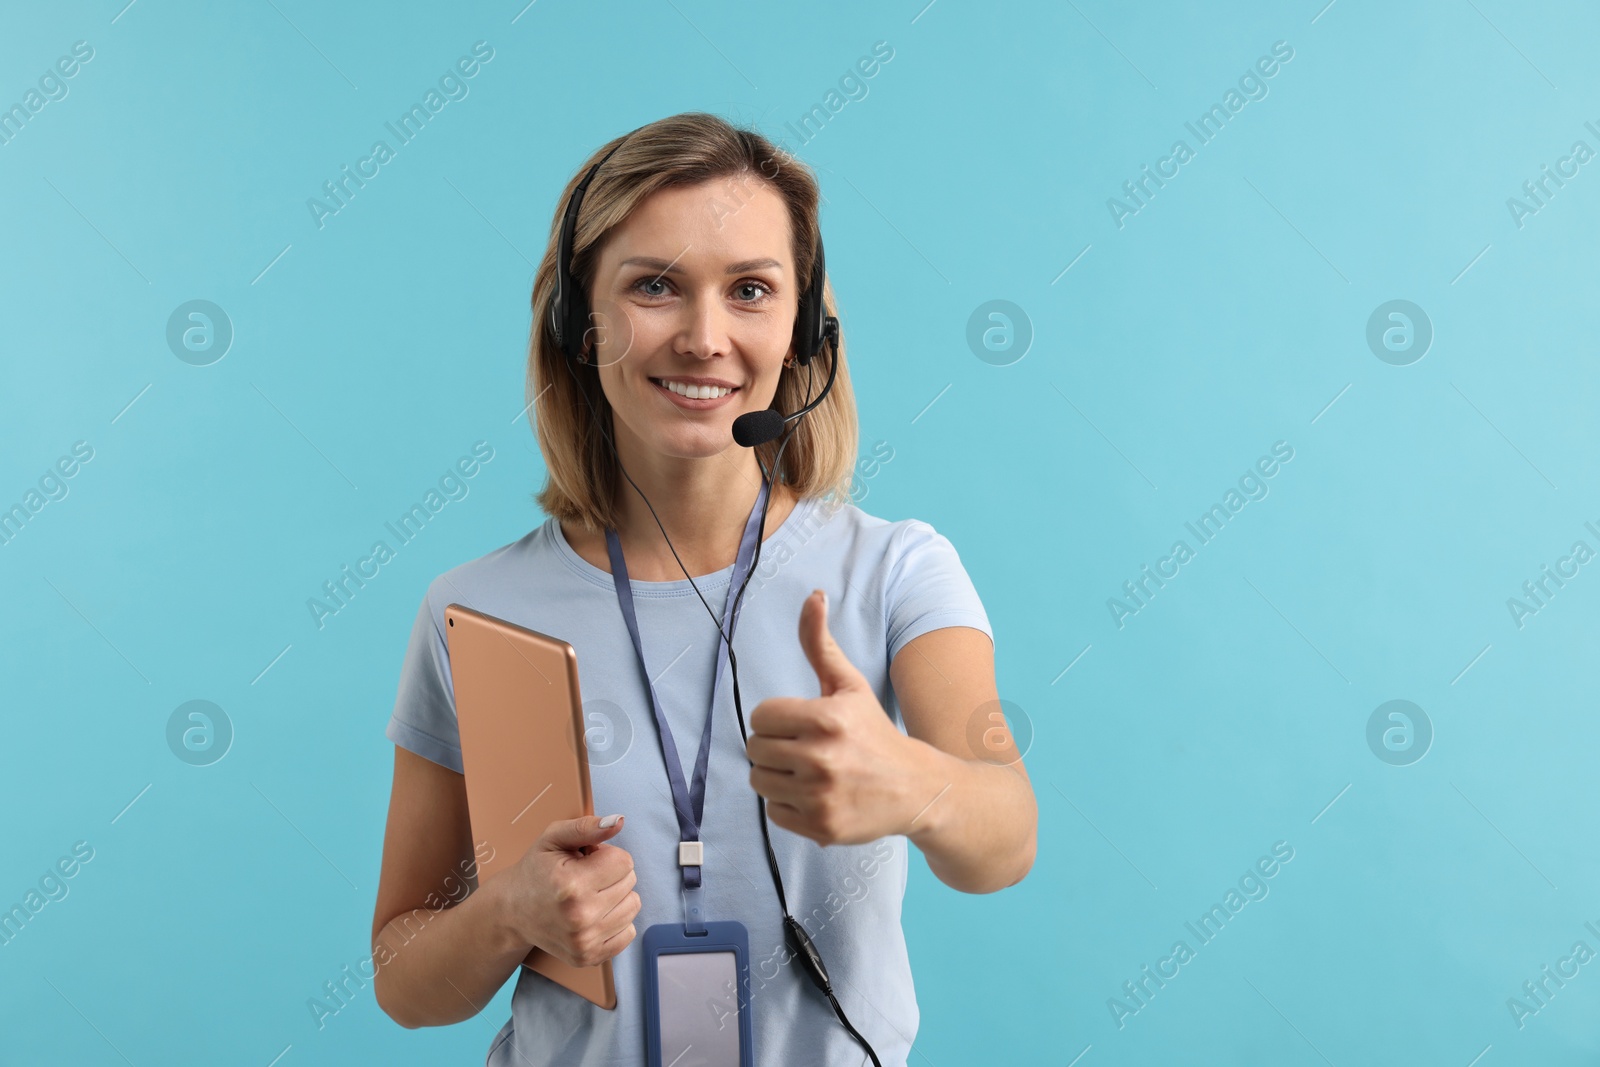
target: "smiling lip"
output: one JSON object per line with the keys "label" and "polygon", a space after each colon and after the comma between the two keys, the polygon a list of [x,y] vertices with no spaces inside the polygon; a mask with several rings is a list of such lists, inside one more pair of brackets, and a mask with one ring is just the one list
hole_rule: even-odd
{"label": "smiling lip", "polygon": [[701,399],[692,399],[672,391],[661,384],[662,379],[650,379],[652,386],[678,406],[690,410],[710,410],[731,402],[741,389],[733,384],[718,379],[702,378],[672,377],[672,381],[688,384],[709,385],[732,389],[728,393],[720,397]]}
{"label": "smiling lip", "polygon": [[716,386],[722,388],[738,388],[734,383],[720,379],[705,377],[676,376],[652,379],[652,381],[671,381],[684,384]]}

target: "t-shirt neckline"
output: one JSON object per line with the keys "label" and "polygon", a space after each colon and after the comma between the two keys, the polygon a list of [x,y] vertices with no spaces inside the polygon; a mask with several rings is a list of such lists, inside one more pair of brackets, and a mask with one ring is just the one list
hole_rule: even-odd
{"label": "t-shirt neckline", "polygon": [[[645,581],[629,577],[634,594],[652,597],[668,597],[693,594],[696,584],[702,589],[723,587],[731,581],[733,567],[731,563],[720,570],[694,578],[693,584],[686,578],[664,581]],[[550,537],[559,556],[568,567],[585,580],[607,589],[612,589],[614,585],[611,573],[594,565],[576,552],[569,543],[558,520],[551,516],[546,522]],[[760,543],[763,561],[777,544],[786,538],[788,531],[799,523],[817,502],[815,497],[801,497],[784,521]]]}

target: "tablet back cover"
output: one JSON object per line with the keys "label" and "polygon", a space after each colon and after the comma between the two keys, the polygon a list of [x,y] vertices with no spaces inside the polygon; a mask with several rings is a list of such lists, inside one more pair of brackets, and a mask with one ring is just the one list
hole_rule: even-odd
{"label": "tablet back cover", "polygon": [[[490,844],[493,857],[478,864],[479,884],[517,863],[551,822],[594,814],[582,720],[582,709],[575,650],[566,642],[453,603],[445,609],[446,631],[474,849]],[[537,947],[523,960],[526,966],[604,1008],[615,1009],[616,998],[611,960],[587,969],[572,967]]]}

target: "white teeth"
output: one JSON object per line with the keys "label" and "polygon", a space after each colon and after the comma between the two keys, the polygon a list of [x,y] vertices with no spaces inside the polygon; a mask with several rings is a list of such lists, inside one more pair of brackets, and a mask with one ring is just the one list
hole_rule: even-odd
{"label": "white teeth", "polygon": [[662,381],[661,384],[667,389],[691,399],[707,399],[718,398],[732,392],[730,388],[686,384],[674,381]]}

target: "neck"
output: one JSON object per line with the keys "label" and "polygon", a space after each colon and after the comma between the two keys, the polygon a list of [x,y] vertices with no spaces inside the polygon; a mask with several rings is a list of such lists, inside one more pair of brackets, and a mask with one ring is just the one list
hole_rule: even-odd
{"label": "neck", "polygon": [[[673,456],[643,448],[624,431],[617,439],[618,452],[633,484],[619,474],[617,531],[631,577],[643,581],[669,581],[683,578],[685,569],[695,578],[724,568],[734,563],[746,522],[757,499],[763,478],[753,450],[732,443],[720,454],[689,458]],[[784,486],[772,486],[763,538],[771,534],[792,509],[793,496]],[[662,526],[671,540],[671,548],[662,535]]]}

